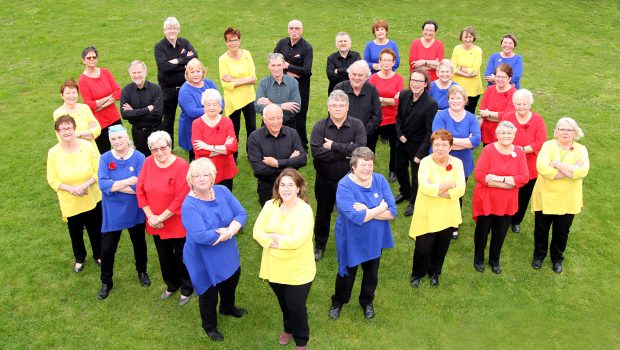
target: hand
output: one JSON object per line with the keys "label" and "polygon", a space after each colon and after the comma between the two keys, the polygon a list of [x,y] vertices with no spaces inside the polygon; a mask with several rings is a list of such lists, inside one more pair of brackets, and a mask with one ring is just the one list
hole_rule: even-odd
{"label": "hand", "polygon": [[225,141],[224,145],[227,145],[232,144],[235,140],[235,138],[231,136],[228,136]]}
{"label": "hand", "polygon": [[188,51],[186,56],[189,57],[194,56],[194,52],[192,51]]}
{"label": "hand", "polygon": [[193,145],[196,151],[197,150],[206,150],[204,151],[212,150],[213,147],[200,140],[195,140],[194,144]]}
{"label": "hand", "polygon": [[281,108],[286,111],[297,112],[300,110],[300,106],[298,103],[294,102],[285,102],[280,105]]}
{"label": "hand", "polygon": [[419,159],[421,158],[415,157],[414,160],[415,163],[419,164],[421,160]]}
{"label": "hand", "polygon": [[128,186],[132,186],[136,184],[138,179],[136,176],[132,176],[124,180],[126,185]]}
{"label": "hand", "polygon": [[499,182],[503,182],[503,177],[498,176],[493,174],[487,174],[485,177],[485,181],[487,184],[492,181]]}
{"label": "hand", "polygon": [[490,111],[487,109],[483,109],[485,110],[480,110],[478,111],[480,116],[484,118],[488,117],[490,115]]}
{"label": "hand", "polygon": [[300,75],[289,71],[287,71],[287,75],[288,75],[297,79],[301,77]]}
{"label": "hand", "polygon": [[398,100],[399,99],[400,91],[396,93],[393,98],[396,100]]}
{"label": "hand", "polygon": [[357,211],[369,210],[368,209],[368,208],[365,204],[357,202],[356,201],[353,205],[353,208]]}
{"label": "hand", "polygon": [[323,145],[324,148],[327,149],[331,150],[332,145],[333,141],[329,139],[325,138],[324,137],[324,141],[325,141]]}
{"label": "hand", "polygon": [[417,60],[413,62],[413,66],[414,68],[418,68],[425,65],[425,60],[421,59],[419,60]]}
{"label": "hand", "polygon": [[172,59],[168,61],[169,63],[174,64],[179,64],[179,60],[175,58],[176,59]]}
{"label": "hand", "polygon": [[495,82],[495,76],[494,74],[490,74],[492,75],[485,76],[485,80],[488,82]]}
{"label": "hand", "polygon": [[279,243],[280,235],[274,233],[267,234],[267,235],[272,241],[272,243],[270,245],[271,248],[279,248]]}
{"label": "hand", "polygon": [[372,65],[372,69],[376,71],[377,71],[381,70],[381,66],[377,63],[373,63]]}
{"label": "hand", "polygon": [[278,167],[278,160],[273,157],[263,157],[263,163],[271,167],[276,168]]}
{"label": "hand", "polygon": [[299,156],[300,154],[301,153],[297,150],[293,151],[289,158],[293,158]]}
{"label": "hand", "polygon": [[256,100],[257,104],[262,105],[267,105],[273,103],[269,100],[270,99],[266,97],[262,97]]}
{"label": "hand", "polygon": [[126,103],[122,105],[123,110],[133,110],[132,106],[127,103]]}
{"label": "hand", "polygon": [[235,80],[229,75],[223,75],[221,78],[222,81],[227,82],[231,82]]}
{"label": "hand", "polygon": [[75,187],[74,186],[74,191],[76,196],[80,196],[80,197],[84,196],[88,194],[88,185],[83,184]]}
{"label": "hand", "polygon": [[384,211],[388,209],[388,205],[386,201],[383,198],[378,206],[381,210],[382,211]]}
{"label": "hand", "polygon": [[251,84],[252,84],[256,83],[257,79],[254,75],[253,77],[249,77],[248,79],[248,83]]}
{"label": "hand", "polygon": [[211,245],[214,246],[222,242],[230,239],[233,235],[228,228],[229,227],[222,227],[215,230],[215,232],[219,234],[219,236],[217,240]]}
{"label": "hand", "polygon": [[400,136],[399,139],[401,143],[405,143],[407,142],[407,138],[404,136]]}
{"label": "hand", "polygon": [[148,105],[147,107],[150,113],[151,112],[154,110],[154,106],[152,105]]}
{"label": "hand", "polygon": [[[159,221],[159,217],[155,215],[150,215],[152,216],[148,216],[147,219],[149,226],[153,227],[154,228],[161,228],[156,226],[161,225],[163,225]],[[160,226],[162,227],[164,226]]]}

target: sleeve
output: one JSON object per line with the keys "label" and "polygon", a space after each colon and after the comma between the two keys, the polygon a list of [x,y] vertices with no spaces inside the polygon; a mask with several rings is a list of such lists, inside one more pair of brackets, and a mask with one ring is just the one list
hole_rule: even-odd
{"label": "sleeve", "polygon": [[445,48],[443,42],[439,41],[436,41],[439,43],[437,51],[438,55],[437,56],[439,62],[441,62],[445,57]]}
{"label": "sleeve", "polygon": [[409,53],[409,72],[411,73],[413,69],[413,64],[416,59],[416,52],[414,42],[415,44],[415,40],[414,39],[411,43]]}
{"label": "sleeve", "polygon": [[292,85],[294,86],[292,90],[292,95],[291,97],[293,102],[295,102],[299,105],[301,106],[301,99],[299,91],[299,85],[296,79],[292,79]]}
{"label": "sleeve", "polygon": [[336,68],[336,66],[332,59],[331,60],[332,56],[328,56],[327,59],[326,68],[326,72],[328,80],[331,81],[335,80],[339,77],[339,73],[335,72]]}
{"label": "sleeve", "polygon": [[135,190],[139,208],[143,208],[149,205],[145,191],[145,183],[147,175],[148,170],[148,166],[146,161],[143,163],[138,176],[138,180],[136,184],[136,188]]}
{"label": "sleeve", "polygon": [[292,222],[292,227],[289,228],[293,235],[281,235],[279,241],[279,249],[286,249],[290,250],[297,249],[304,245],[308,240],[312,239],[314,222],[314,216],[309,205],[304,205],[297,214],[298,214]]}
{"label": "sleeve", "polygon": [[155,123],[162,122],[163,114],[164,103],[163,98],[163,92],[160,86],[153,83],[151,91],[153,96],[153,100],[152,104],[154,108],[148,115],[148,119]]}
{"label": "sleeve", "polygon": [[110,170],[108,164],[107,164],[109,160],[108,153],[105,153],[102,157],[101,155],[98,171],[98,184],[101,191],[106,194],[111,194],[111,189],[114,183],[114,180],[110,179],[110,173],[109,175]]}
{"label": "sleeve", "polygon": [[393,67],[392,66],[392,71],[396,71],[397,69],[400,65],[400,57],[398,47],[395,41],[390,40],[390,43],[392,43],[392,45],[390,45],[394,51],[396,55],[396,61]]}
{"label": "sleeve", "polygon": [[518,57],[514,64],[513,69],[513,75],[511,81],[511,83],[515,84],[515,86],[520,86],[520,83],[521,77],[523,73],[523,60],[521,56],[517,55]]}
{"label": "sleeve", "polygon": [[[168,210],[176,215],[181,215],[181,206],[186,196],[189,192],[189,187],[186,180],[186,177],[189,166],[183,159],[176,167],[175,192],[174,196],[167,208]],[[177,158],[176,162],[177,160],[182,158]]]}
{"label": "sleeve", "polygon": [[83,108],[85,109],[81,109],[81,113],[85,113],[86,115],[86,119],[89,126],[92,122],[96,126],[91,128],[87,128],[92,132],[93,136],[95,139],[100,136],[101,132],[101,127],[99,122],[96,118],[92,112],[93,111],[89,108]]}
{"label": "sleeve", "polygon": [[432,127],[432,132],[434,132],[441,129],[447,129],[444,117],[443,118],[444,114],[440,111],[438,111],[435,116],[433,120]]}
{"label": "sleeve", "polygon": [[[488,76],[494,74],[494,58],[495,54],[492,54],[489,58],[487,63],[485,72],[484,76]],[[514,72],[513,73],[514,75]]]}
{"label": "sleeve", "polygon": [[[135,163],[136,167],[136,173],[138,176],[139,178],[139,175],[141,172],[145,159],[144,155],[141,153],[140,153],[141,157],[137,159]],[[134,185],[129,186],[133,189],[133,191],[137,193],[137,183]],[[140,151],[135,150],[134,152],[138,152]]]}
{"label": "sleeve", "polygon": [[576,149],[577,154],[576,155],[576,162],[581,162],[583,166],[575,167],[573,171],[573,180],[581,179],[585,178],[589,171],[589,159],[587,150],[585,146],[579,145]]}
{"label": "sleeve", "polygon": [[[191,43],[186,39],[182,38],[180,38],[176,41],[182,41],[182,43],[185,47],[185,56],[180,56],[176,58],[179,60],[180,65],[183,69],[181,70],[185,70],[185,67],[190,60],[194,58],[198,58],[198,54]],[[188,51],[193,51],[193,55],[189,57],[187,56],[187,52],[190,52]],[[183,55],[183,53],[180,54]]]}
{"label": "sleeve", "polygon": [[292,146],[292,151],[296,150],[300,152],[298,156],[290,158],[278,159],[279,168],[283,169],[288,167],[292,167],[298,169],[306,165],[307,163],[307,154],[301,143],[300,138],[296,130],[291,128],[290,131],[290,135],[293,139]]}
{"label": "sleeve", "polygon": [[269,248],[273,240],[267,235],[266,228],[269,218],[271,214],[272,200],[268,200],[265,204],[255,222],[253,229],[253,238],[264,248]]}
{"label": "sleeve", "polygon": [[460,66],[460,62],[458,60],[459,56],[458,55],[458,45],[454,47],[451,58],[451,61],[454,66],[455,70],[457,70],[457,67]]}
{"label": "sleeve", "polygon": [[399,93],[399,103],[397,107],[397,113],[395,123],[395,130],[397,138],[399,138],[404,135],[402,129],[402,125],[404,117],[404,112],[405,104],[401,103],[400,104],[400,100],[406,101],[405,100],[406,96],[405,98],[401,98],[404,97],[402,96],[407,94],[407,90],[402,90],[400,94]]}
{"label": "sleeve", "polygon": [[365,146],[367,142],[367,135],[363,123],[357,119],[352,119],[351,122],[355,132],[354,138],[353,142],[344,143],[334,142],[332,144],[332,151],[338,153],[343,154],[349,157],[352,155],[353,150],[359,147]]}
{"label": "sleeve", "polygon": [[429,197],[437,198],[439,194],[439,184],[431,182],[431,175],[432,165],[428,158],[433,156],[426,156],[421,162],[418,171],[418,184],[420,192],[422,195]]}
{"label": "sleeve", "polygon": [[451,200],[455,201],[464,196],[466,188],[466,184],[464,170],[462,161],[456,157],[452,157],[456,166],[454,166],[454,173],[453,177],[456,187],[452,189],[448,190]]}
{"label": "sleeve", "polygon": [[321,119],[314,125],[311,133],[310,142],[310,146],[312,155],[314,159],[321,160],[328,160],[335,159],[332,151],[324,148],[323,146],[325,135],[324,133],[326,120],[325,119]]}
{"label": "sleeve", "polygon": [[96,181],[98,181],[98,172],[100,159],[100,155],[98,149],[94,146],[92,146],[89,142],[85,141],[83,141],[85,146],[86,145],[87,145],[89,150],[90,156],[90,163],[93,175],[92,178]]}
{"label": "sleeve", "polygon": [[480,145],[481,141],[481,132],[480,125],[478,122],[477,118],[472,114],[468,112],[467,112],[469,116],[469,131],[471,135],[469,139],[472,145],[472,149],[476,148]]}
{"label": "sleeve", "polygon": [[208,143],[204,134],[202,126],[204,124],[201,118],[197,118],[192,122],[191,135],[191,144],[195,154],[196,159],[204,157],[209,157],[212,151],[204,150],[199,150],[194,147],[195,141],[198,140]]}
{"label": "sleeve", "polygon": [[397,215],[397,207],[395,201],[395,199],[388,182],[383,175],[378,173],[374,173],[373,176],[377,176],[379,180],[377,180],[380,185],[382,193],[382,197],[388,205],[388,209],[392,214],[395,219]]}
{"label": "sleeve", "polygon": [[266,92],[267,78],[262,78],[257,87],[256,94],[256,99],[254,103],[255,109],[257,113],[262,115],[263,111],[266,106],[267,105],[262,105],[257,102],[260,98],[265,97],[266,97]]}
{"label": "sleeve", "polygon": [[[121,92],[120,103],[119,107],[121,116],[132,124],[134,124],[137,118],[144,115],[146,115],[149,113],[148,107],[138,108],[133,108],[137,106],[132,105],[129,91],[128,90],[131,86],[131,84],[122,89]],[[122,106],[126,103],[132,106],[133,110],[124,110]]]}
{"label": "sleeve", "polygon": [[515,147],[515,151],[518,155],[518,159],[517,174],[513,176],[515,184],[515,188],[520,188],[529,182],[529,172],[525,155],[524,151],[519,148]]}
{"label": "sleeve", "polygon": [[301,66],[293,65],[289,63],[289,68],[286,70],[299,75],[305,78],[310,77],[312,73],[311,71],[313,62],[313,49],[311,45],[306,41],[303,50],[302,49],[303,62]]}
{"label": "sleeve", "polygon": [[217,228],[208,228],[202,213],[193,205],[184,202],[182,206],[182,213],[181,217],[182,223],[187,233],[187,239],[192,241],[197,244],[206,245],[211,245],[219,239],[219,235],[216,231]]}
{"label": "sleeve", "polygon": [[88,82],[84,76],[81,76],[78,80],[78,87],[84,103],[90,107],[91,111],[95,110],[97,108],[96,103],[96,101],[92,95],[91,89],[90,82]]}
{"label": "sleeve", "polygon": [[191,120],[193,120],[199,117],[204,114],[203,106],[196,102],[191,92],[187,89],[188,85],[183,85],[187,88],[183,89],[183,87],[179,92],[178,100],[179,104],[185,113],[189,116]]}
{"label": "sleeve", "polygon": [[479,110],[483,110],[488,109],[489,100],[490,100],[492,94],[493,94],[490,89],[495,89],[495,87],[491,86],[486,89],[480,101]]}
{"label": "sleeve", "polygon": [[61,184],[62,184],[58,178],[56,162],[57,162],[57,158],[53,149],[48,150],[47,165],[47,181],[50,186],[54,191],[58,192]]}
{"label": "sleeve", "polygon": [[477,182],[484,186],[487,186],[486,177],[489,173],[490,162],[489,147],[493,147],[492,144],[483,149],[476,163],[474,171],[474,175]]}
{"label": "sleeve", "polygon": [[370,41],[366,44],[363,56],[365,61],[368,63],[370,69],[371,68],[372,70],[372,66],[373,62],[371,60],[372,51],[371,49],[372,41]]}
{"label": "sleeve", "polygon": [[558,170],[550,166],[550,162],[553,160],[553,154],[552,141],[548,141],[543,144],[537,157],[536,164],[537,170],[540,175],[549,180],[553,180],[557,174]]}
{"label": "sleeve", "polygon": [[382,111],[381,104],[378,91],[375,87],[369,84],[369,88],[371,89],[372,93],[372,113],[370,117],[369,121],[366,126],[366,134],[369,135],[374,134],[372,133],[377,132],[382,120]]}
{"label": "sleeve", "polygon": [[416,157],[421,160],[428,155],[429,148],[430,144],[430,137],[432,133],[432,125],[434,117],[438,111],[438,107],[436,102],[429,96],[427,96],[427,101],[430,101],[430,104],[425,112],[426,113],[425,118],[425,133],[424,138],[417,152]]}
{"label": "sleeve", "polygon": [[167,62],[170,60],[166,56],[163,47],[159,43],[155,45],[154,50],[155,61],[156,61],[158,68],[161,72],[169,73],[173,72],[184,71],[186,67],[182,64],[174,64]]}
{"label": "sleeve", "polygon": [[225,187],[223,187],[225,191],[225,195],[227,198],[228,204],[231,209],[233,216],[232,221],[237,221],[243,227],[247,220],[247,211],[243,207],[236,197]]}
{"label": "sleeve", "polygon": [[247,156],[255,176],[257,175],[270,176],[276,174],[276,169],[269,166],[263,163],[262,158],[263,156],[261,152],[260,146],[260,142],[258,139],[258,133],[260,129],[258,129],[252,133],[248,139],[247,144]]}
{"label": "sleeve", "polygon": [[221,78],[225,75],[229,75],[230,74],[229,67],[228,62],[229,64],[229,59],[228,59],[226,54],[224,54],[219,57],[219,66],[220,82],[223,89],[223,90],[228,91],[232,91],[235,87],[235,83],[233,82],[226,82]]}
{"label": "sleeve", "polygon": [[121,96],[121,88],[120,86],[115,79],[113,75],[110,71],[106,69],[101,70],[106,72],[106,77],[109,83],[112,88],[112,95],[116,100],[120,100]]}
{"label": "sleeve", "polygon": [[343,182],[347,180],[342,180],[338,185],[336,195],[336,204],[338,211],[339,215],[343,215],[347,220],[351,221],[354,225],[360,226],[364,223],[364,219],[366,215],[366,210],[362,210],[358,211],[354,209],[353,205],[356,201],[356,199],[352,189],[351,189]]}
{"label": "sleeve", "polygon": [[543,119],[539,118],[537,123],[535,132],[534,133],[534,140],[530,145],[530,146],[535,154],[538,154],[543,145],[547,138],[547,135],[546,126]]}
{"label": "sleeve", "polygon": [[[238,141],[234,131],[234,127],[231,120],[227,119],[225,126],[227,137],[231,137],[233,138],[233,142],[229,144],[224,145],[228,154],[232,154],[237,152],[238,150]],[[226,117],[221,117],[224,118],[228,118]]]}
{"label": "sleeve", "polygon": [[482,49],[478,48],[474,50],[474,58],[473,65],[471,69],[471,73],[474,73],[479,74],[482,62]]}

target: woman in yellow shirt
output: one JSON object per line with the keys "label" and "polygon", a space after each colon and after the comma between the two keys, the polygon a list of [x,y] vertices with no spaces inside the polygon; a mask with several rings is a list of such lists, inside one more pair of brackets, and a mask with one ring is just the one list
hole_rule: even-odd
{"label": "woman in yellow shirt", "polygon": [[421,279],[427,274],[431,277],[430,284],[436,288],[439,284],[439,277],[452,237],[452,233],[462,222],[461,211],[459,200],[465,193],[465,178],[462,160],[450,155],[453,143],[453,135],[445,129],[440,129],[431,134],[431,142],[433,153],[421,160],[418,175],[419,184],[409,236],[415,239],[415,247],[413,257],[413,264],[410,284],[414,288],[418,288]]}
{"label": "woman in yellow shirt", "polygon": [[306,195],[307,187],[304,179],[298,171],[288,167],[277,178],[274,184],[273,199],[266,202],[256,221],[253,232],[253,236],[263,248],[259,278],[267,279],[277,298],[283,314],[283,321],[284,331],[279,338],[279,344],[285,345],[294,339],[298,349],[305,349],[309,338],[309,330],[306,303],[312,282],[316,273],[316,267],[314,257],[312,239],[314,216]]}
{"label": "woman in yellow shirt", "polygon": [[[569,233],[575,214],[580,213],[583,206],[582,181],[589,171],[589,162],[587,149],[584,145],[574,142],[585,135],[573,118],[563,117],[557,122],[554,133],[554,140],[545,141],[539,153],[536,164],[538,172],[538,177],[532,194],[532,211],[535,215],[534,242],[534,249],[532,267],[536,269],[540,269],[549,249],[554,272],[561,273],[563,269],[563,253],[566,247]],[[551,243],[549,247],[548,237],[551,226],[553,226]]]}
{"label": "woman in yellow shirt", "polygon": [[463,42],[454,48],[451,60],[456,69],[452,78],[456,83],[464,88],[468,94],[468,102],[465,109],[474,115],[480,97],[484,92],[480,75],[480,70],[482,62],[482,52],[481,48],[473,44],[476,39],[476,34],[473,27],[468,26],[461,31],[459,39]]}
{"label": "woman in yellow shirt", "polygon": [[64,115],[56,119],[54,127],[60,142],[49,150],[47,161],[47,179],[49,184],[57,193],[63,218],[67,223],[75,259],[73,270],[76,274],[81,272],[87,255],[83,238],[83,228],[86,227],[91,244],[93,257],[98,265],[101,265],[100,254],[101,228],[102,224],[101,203],[101,193],[97,183],[97,175],[100,155],[97,149],[88,142],[76,137],[76,123],[72,116]]}
{"label": "woman in yellow shirt", "polygon": [[[75,136],[76,138],[80,138],[88,141],[96,148],[95,139],[101,134],[101,128],[99,123],[93,114],[89,106],[85,104],[77,103],[79,96],[79,91],[78,84],[72,79],[68,79],[62,84],[60,89],[61,97],[64,101],[63,105],[56,109],[53,113],[53,117],[54,121],[63,115],[70,115],[76,121]],[[59,142],[61,140],[59,136],[58,138]]]}

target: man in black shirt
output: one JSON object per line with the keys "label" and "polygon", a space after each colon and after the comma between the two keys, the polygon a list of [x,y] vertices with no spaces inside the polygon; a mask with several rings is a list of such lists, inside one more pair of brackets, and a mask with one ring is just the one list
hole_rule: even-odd
{"label": "man in black shirt", "polygon": [[173,141],[174,139],[174,126],[176,111],[178,103],[178,91],[185,81],[185,66],[192,58],[198,58],[198,55],[189,41],[183,38],[178,37],[180,30],[180,25],[178,21],[175,17],[169,17],[164,21],[163,30],[165,37],[155,45],[154,50],[155,59],[158,67],[158,80],[164,96],[163,124],[162,129],[170,134]]}
{"label": "man in black shirt", "polygon": [[315,186],[315,195],[317,206],[314,230],[315,240],[315,260],[320,260],[323,256],[329,235],[331,216],[334,206],[338,182],[350,171],[349,160],[354,149],[366,145],[366,134],[364,126],[360,120],[348,117],[349,101],[347,94],[340,90],[333,90],[328,99],[328,105],[329,117],[318,121],[314,126],[311,135],[311,150],[314,159],[313,163],[316,171]]}
{"label": "man in black shirt", "polygon": [[120,102],[121,116],[132,125],[132,138],[136,149],[146,156],[150,155],[150,150],[147,144],[147,139],[153,131],[157,131],[162,122],[163,102],[163,94],[161,88],[157,85],[146,80],[147,72],[146,66],[143,61],[133,60],[129,67],[129,73],[132,83],[127,85],[122,89]]}
{"label": "man in black shirt", "polygon": [[308,109],[310,92],[310,81],[313,57],[313,48],[306,40],[302,38],[303,26],[299,20],[291,20],[288,25],[288,31],[289,37],[280,40],[274,49],[274,53],[280,53],[284,56],[285,62],[284,68],[285,73],[297,79],[301,101],[300,110],[295,118],[296,128],[302,142],[303,147],[307,150],[308,142],[306,128],[306,118]]}
{"label": "man in black shirt", "polygon": [[338,51],[328,56],[327,60],[326,71],[329,82],[328,91],[328,96],[333,90],[335,85],[341,82],[349,79],[347,68],[354,62],[362,59],[359,53],[355,51],[351,51],[351,39],[347,32],[340,32],[336,34],[336,46]]}
{"label": "man in black shirt", "polygon": [[257,191],[260,204],[264,205],[266,201],[272,198],[272,193],[273,185],[277,177],[285,168],[290,167],[298,169],[306,165],[307,161],[307,154],[302,146],[300,138],[295,129],[283,125],[283,111],[281,107],[275,104],[270,104],[263,109],[263,121],[264,125],[251,133],[248,139],[247,150],[248,158],[254,172],[254,176],[258,179]]}

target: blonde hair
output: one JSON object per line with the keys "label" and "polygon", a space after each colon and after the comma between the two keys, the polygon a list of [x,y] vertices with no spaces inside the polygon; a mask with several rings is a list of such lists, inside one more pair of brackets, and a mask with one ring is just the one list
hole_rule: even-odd
{"label": "blonde hair", "polygon": [[207,170],[211,177],[211,186],[214,185],[217,172],[216,168],[212,161],[208,158],[200,158],[191,162],[186,176],[186,180],[192,192],[194,189],[192,182],[192,175],[202,170]]}
{"label": "blonde hair", "polygon": [[194,69],[198,69],[202,71],[203,73],[203,80],[206,76],[207,72],[207,70],[203,64],[197,58],[193,58],[187,63],[185,71],[185,80],[189,82],[189,78],[188,76],[190,71]]}

